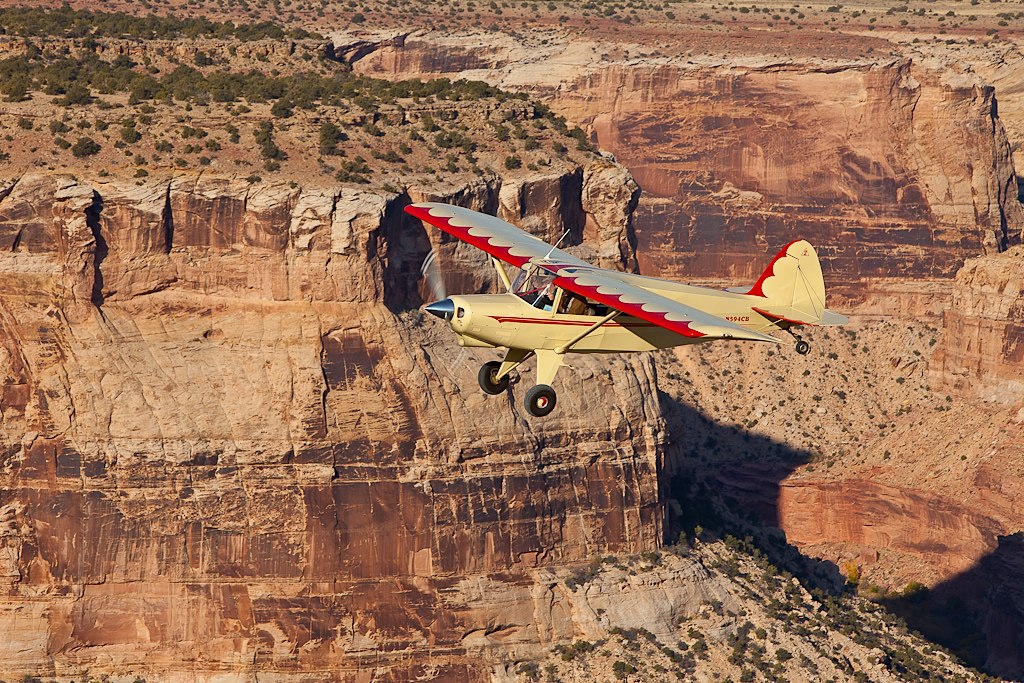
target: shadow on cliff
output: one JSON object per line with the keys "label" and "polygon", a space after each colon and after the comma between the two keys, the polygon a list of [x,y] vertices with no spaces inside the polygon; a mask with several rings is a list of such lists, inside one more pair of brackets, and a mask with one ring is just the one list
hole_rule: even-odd
{"label": "shadow on cliff", "polygon": [[[666,544],[674,543],[681,534],[694,535],[694,531],[715,537],[734,536],[752,541],[773,563],[799,576],[807,588],[833,594],[854,590],[834,563],[808,557],[787,543],[778,521],[777,504],[781,482],[799,466],[811,461],[813,454],[749,432],[740,425],[721,424],[698,410],[661,392],[660,400],[667,427],[665,466],[659,483],[666,500]],[[998,547],[970,569],[929,590],[913,583],[903,593],[879,597],[878,601],[906,621],[908,627],[949,650],[972,667],[1015,681],[1024,681],[1024,532],[998,538]]]}
{"label": "shadow on cliff", "polygon": [[968,570],[929,589],[913,584],[901,594],[885,598],[881,602],[927,638],[949,649],[971,666],[1012,681],[1024,681],[1024,531],[1012,535],[999,537],[996,549]]}
{"label": "shadow on cliff", "polygon": [[666,466],[659,482],[667,502],[665,543],[674,543],[681,534],[698,533],[715,537],[732,536],[749,539],[765,553],[773,563],[801,577],[806,586],[835,594],[845,590],[845,581],[836,564],[805,556],[788,544],[780,527],[777,511],[780,483],[799,466],[811,461],[813,455],[749,431],[741,426],[720,423],[694,408],[659,391],[661,405],[667,426]]}

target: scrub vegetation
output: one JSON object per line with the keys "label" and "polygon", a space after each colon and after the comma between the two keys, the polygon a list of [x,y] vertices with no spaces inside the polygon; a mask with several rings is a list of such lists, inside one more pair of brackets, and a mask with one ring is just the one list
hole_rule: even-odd
{"label": "scrub vegetation", "polygon": [[[249,174],[253,180],[268,174],[292,180],[307,179],[311,167],[341,183],[376,184],[393,190],[417,176],[494,173],[576,163],[596,152],[582,130],[570,126],[546,107],[480,81],[440,79],[388,81],[354,74],[349,65],[328,55],[319,36],[266,23],[246,24],[197,19],[175,19],[64,9],[0,9],[0,22],[11,39],[0,63],[0,94],[10,107],[0,117],[9,138],[4,160],[22,173],[32,167],[73,169],[85,163],[102,176],[128,165],[129,175],[141,182],[152,174],[208,167]],[[189,38],[167,42],[177,32]]]}

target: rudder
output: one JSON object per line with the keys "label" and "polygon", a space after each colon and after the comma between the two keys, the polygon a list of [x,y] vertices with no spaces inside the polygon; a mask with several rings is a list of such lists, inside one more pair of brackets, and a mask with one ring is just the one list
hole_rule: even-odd
{"label": "rudder", "polygon": [[847,321],[844,317],[827,310],[825,288],[820,262],[812,245],[805,240],[797,240],[788,244],[779,251],[753,286],[745,294],[765,299],[763,306],[754,304],[753,309],[764,315],[791,323],[821,325],[842,324]]}

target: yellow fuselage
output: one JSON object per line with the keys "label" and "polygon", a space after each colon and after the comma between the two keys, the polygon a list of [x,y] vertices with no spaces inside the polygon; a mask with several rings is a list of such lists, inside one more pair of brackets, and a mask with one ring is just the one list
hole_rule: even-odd
{"label": "yellow fuselage", "polygon": [[[603,315],[570,315],[532,306],[517,295],[507,293],[450,296],[456,310],[449,324],[458,337],[460,345],[470,347],[500,347],[524,349],[558,349],[585,332],[601,319]],[[588,333],[568,350],[574,353],[608,353],[652,350],[702,342],[702,337],[687,337],[634,317],[621,315]],[[763,298],[685,285],[675,285],[668,289],[659,289],[657,293],[724,318],[738,325],[756,330],[763,330],[772,327],[772,321],[752,309]]]}

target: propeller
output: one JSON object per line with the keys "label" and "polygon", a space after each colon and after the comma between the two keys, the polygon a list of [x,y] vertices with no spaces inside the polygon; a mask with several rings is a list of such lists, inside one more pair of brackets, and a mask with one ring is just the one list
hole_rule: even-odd
{"label": "propeller", "polygon": [[[437,252],[433,250],[425,258],[420,269],[421,274],[432,296],[432,303],[425,305],[424,310],[446,321],[450,321],[454,313],[454,303],[448,298],[446,286],[438,263]],[[467,359],[465,348],[460,348],[459,352],[454,361],[449,364],[447,370],[452,376],[456,376],[466,363]]]}
{"label": "propeller", "polygon": [[420,271],[425,281],[431,292],[433,301],[439,301],[447,298],[447,290],[438,263],[437,256],[437,252],[432,250],[423,261]]}

